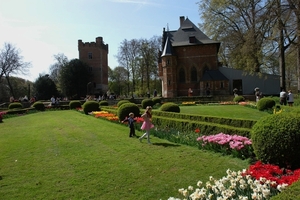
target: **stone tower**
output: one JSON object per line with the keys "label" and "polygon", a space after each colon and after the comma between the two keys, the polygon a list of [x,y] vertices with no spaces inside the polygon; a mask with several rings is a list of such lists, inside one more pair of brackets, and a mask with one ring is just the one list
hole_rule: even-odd
{"label": "stone tower", "polygon": [[85,62],[89,65],[91,74],[92,74],[90,78],[90,82],[92,82],[94,86],[94,90],[96,95],[101,95],[107,92],[108,88],[108,44],[104,44],[103,39],[102,37],[97,37],[95,42],[82,42],[82,40],[78,40],[79,61],[80,60],[81,60]]}

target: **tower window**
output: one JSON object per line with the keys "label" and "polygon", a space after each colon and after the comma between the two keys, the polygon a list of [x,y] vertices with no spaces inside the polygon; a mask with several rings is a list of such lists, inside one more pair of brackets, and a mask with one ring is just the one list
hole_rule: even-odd
{"label": "tower window", "polygon": [[180,68],[179,73],[179,82],[184,83],[185,81],[185,72],[183,68]]}
{"label": "tower window", "polygon": [[93,57],[91,52],[89,52],[88,55],[88,59],[92,59],[92,57]]}

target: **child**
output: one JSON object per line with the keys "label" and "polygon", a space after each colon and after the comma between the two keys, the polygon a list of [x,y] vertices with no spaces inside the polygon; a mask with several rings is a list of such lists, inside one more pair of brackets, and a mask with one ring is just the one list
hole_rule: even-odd
{"label": "child", "polygon": [[150,129],[154,127],[154,125],[152,123],[152,113],[151,115],[152,108],[151,106],[147,106],[145,113],[141,116],[144,120],[143,125],[142,123],[141,129],[146,131],[146,133],[144,133],[139,139],[141,143],[142,141],[142,139],[147,135],[148,144],[153,144],[150,141]]}
{"label": "child", "polygon": [[129,113],[129,117],[123,120],[121,123],[128,122],[128,126],[130,129],[129,137],[133,137],[137,135],[135,135],[135,130],[134,123],[136,120],[134,118],[134,113],[130,112],[132,113]]}

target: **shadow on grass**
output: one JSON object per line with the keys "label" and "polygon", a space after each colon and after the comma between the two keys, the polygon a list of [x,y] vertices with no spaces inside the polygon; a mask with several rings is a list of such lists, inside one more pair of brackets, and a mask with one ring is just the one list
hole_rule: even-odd
{"label": "shadow on grass", "polygon": [[164,143],[151,143],[154,145],[158,146],[171,147],[177,147],[182,146],[178,144]]}

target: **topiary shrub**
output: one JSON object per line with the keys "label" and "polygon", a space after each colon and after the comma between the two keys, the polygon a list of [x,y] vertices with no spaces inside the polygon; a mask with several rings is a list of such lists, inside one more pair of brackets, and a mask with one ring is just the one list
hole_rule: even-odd
{"label": "topiary shrub", "polygon": [[244,102],[245,100],[246,99],[242,96],[235,96],[233,100],[235,102],[239,103],[240,102]]}
{"label": "topiary shrub", "polygon": [[163,104],[160,108],[161,111],[172,112],[180,113],[180,108],[177,104],[170,102]]}
{"label": "topiary shrub", "polygon": [[152,99],[143,99],[141,103],[143,109],[146,109],[147,106],[149,106],[153,107],[154,103]]}
{"label": "topiary shrub", "polygon": [[69,108],[72,109],[81,108],[82,105],[80,101],[78,100],[73,100],[69,102]]}
{"label": "topiary shrub", "polygon": [[257,109],[261,111],[271,109],[274,107],[276,103],[274,99],[267,97],[263,98],[261,98],[257,103]]}
{"label": "topiary shrub", "polygon": [[297,159],[300,153],[300,121],[299,114],[291,112],[282,112],[284,113],[270,115],[259,120],[252,128],[250,133],[254,152],[258,160],[260,160],[264,163],[268,163],[277,165],[281,167],[295,169],[300,168],[300,160]]}
{"label": "topiary shrub", "polygon": [[43,102],[38,101],[34,103],[31,107],[34,107],[36,110],[43,111],[45,110],[45,104],[44,106]]}
{"label": "topiary shrub", "polygon": [[108,105],[108,101],[104,100],[101,100],[99,103],[100,106],[108,106],[109,104]]}
{"label": "topiary shrub", "polygon": [[117,103],[117,107],[120,107],[122,104],[127,103],[132,103],[128,100],[121,100]]}
{"label": "topiary shrub", "polygon": [[22,109],[23,107],[23,105],[21,103],[17,102],[12,102],[14,103],[10,103],[8,107],[8,109]]}
{"label": "topiary shrub", "polygon": [[118,106],[118,110],[117,115],[120,121],[124,120],[127,116],[128,118],[129,113],[132,112],[134,113],[135,117],[139,117],[140,115],[140,110],[138,106],[136,104],[132,103],[126,103],[122,104],[119,108]]}
{"label": "topiary shrub", "polygon": [[154,97],[153,99],[152,97],[153,105],[160,104],[161,104],[162,99],[160,98],[162,97]]}
{"label": "topiary shrub", "polygon": [[87,101],[82,105],[84,113],[87,114],[90,112],[95,111],[100,111],[99,104],[97,101],[93,101],[93,100],[91,101]]}

